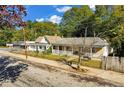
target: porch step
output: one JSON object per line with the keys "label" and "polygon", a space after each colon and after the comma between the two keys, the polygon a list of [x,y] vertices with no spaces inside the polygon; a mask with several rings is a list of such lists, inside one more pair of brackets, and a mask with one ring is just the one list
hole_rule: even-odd
{"label": "porch step", "polygon": [[103,47],[102,49],[97,52],[98,53],[93,54],[93,57],[96,58],[100,58],[103,54]]}

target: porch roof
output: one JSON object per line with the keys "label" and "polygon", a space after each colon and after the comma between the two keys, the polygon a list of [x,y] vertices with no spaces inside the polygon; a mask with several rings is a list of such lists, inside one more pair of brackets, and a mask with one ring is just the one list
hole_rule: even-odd
{"label": "porch roof", "polygon": [[76,38],[62,38],[54,43],[52,44],[54,45],[58,45],[71,46],[83,46],[84,44],[84,39],[85,41],[85,46],[89,46],[87,47],[92,46],[102,46],[109,45],[106,41],[98,37],[85,37],[87,38],[82,37],[78,38],[74,37]]}

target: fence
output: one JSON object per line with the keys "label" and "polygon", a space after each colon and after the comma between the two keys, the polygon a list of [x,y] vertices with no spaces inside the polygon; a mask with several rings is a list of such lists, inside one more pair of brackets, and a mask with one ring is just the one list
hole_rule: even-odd
{"label": "fence", "polygon": [[122,72],[124,72],[124,57],[122,57],[120,63],[119,61],[119,57],[109,57],[107,58],[102,58],[102,62],[101,67],[102,69],[115,71]]}

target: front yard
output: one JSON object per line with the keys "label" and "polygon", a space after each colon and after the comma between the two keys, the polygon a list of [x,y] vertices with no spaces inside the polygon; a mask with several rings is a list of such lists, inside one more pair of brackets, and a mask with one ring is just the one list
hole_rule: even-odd
{"label": "front yard", "polygon": [[[44,53],[39,53],[33,52],[29,51],[31,52],[28,51],[28,56],[31,56],[41,58],[52,60],[61,62],[64,61],[68,63],[69,62],[71,62],[73,64],[77,64],[78,62],[78,57],[75,58],[71,57],[72,56],[60,55],[55,55]],[[81,60],[81,64],[82,66],[86,66],[96,68],[100,68],[101,66],[101,62],[97,60]],[[25,55],[25,52],[23,51],[11,51],[14,53],[21,54]],[[73,58],[72,60],[68,61],[66,61],[70,58]]]}

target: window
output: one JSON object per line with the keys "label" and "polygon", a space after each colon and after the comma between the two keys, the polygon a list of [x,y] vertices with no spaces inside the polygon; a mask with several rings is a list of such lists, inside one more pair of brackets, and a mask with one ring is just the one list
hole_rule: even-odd
{"label": "window", "polygon": [[53,49],[56,49],[56,46],[53,46]]}
{"label": "window", "polygon": [[62,46],[59,46],[59,50],[62,50]]}
{"label": "window", "polygon": [[42,46],[39,46],[39,49],[42,49]]}
{"label": "window", "polygon": [[66,47],[67,52],[68,51],[71,51],[72,49],[72,48],[68,46],[69,47]]}

